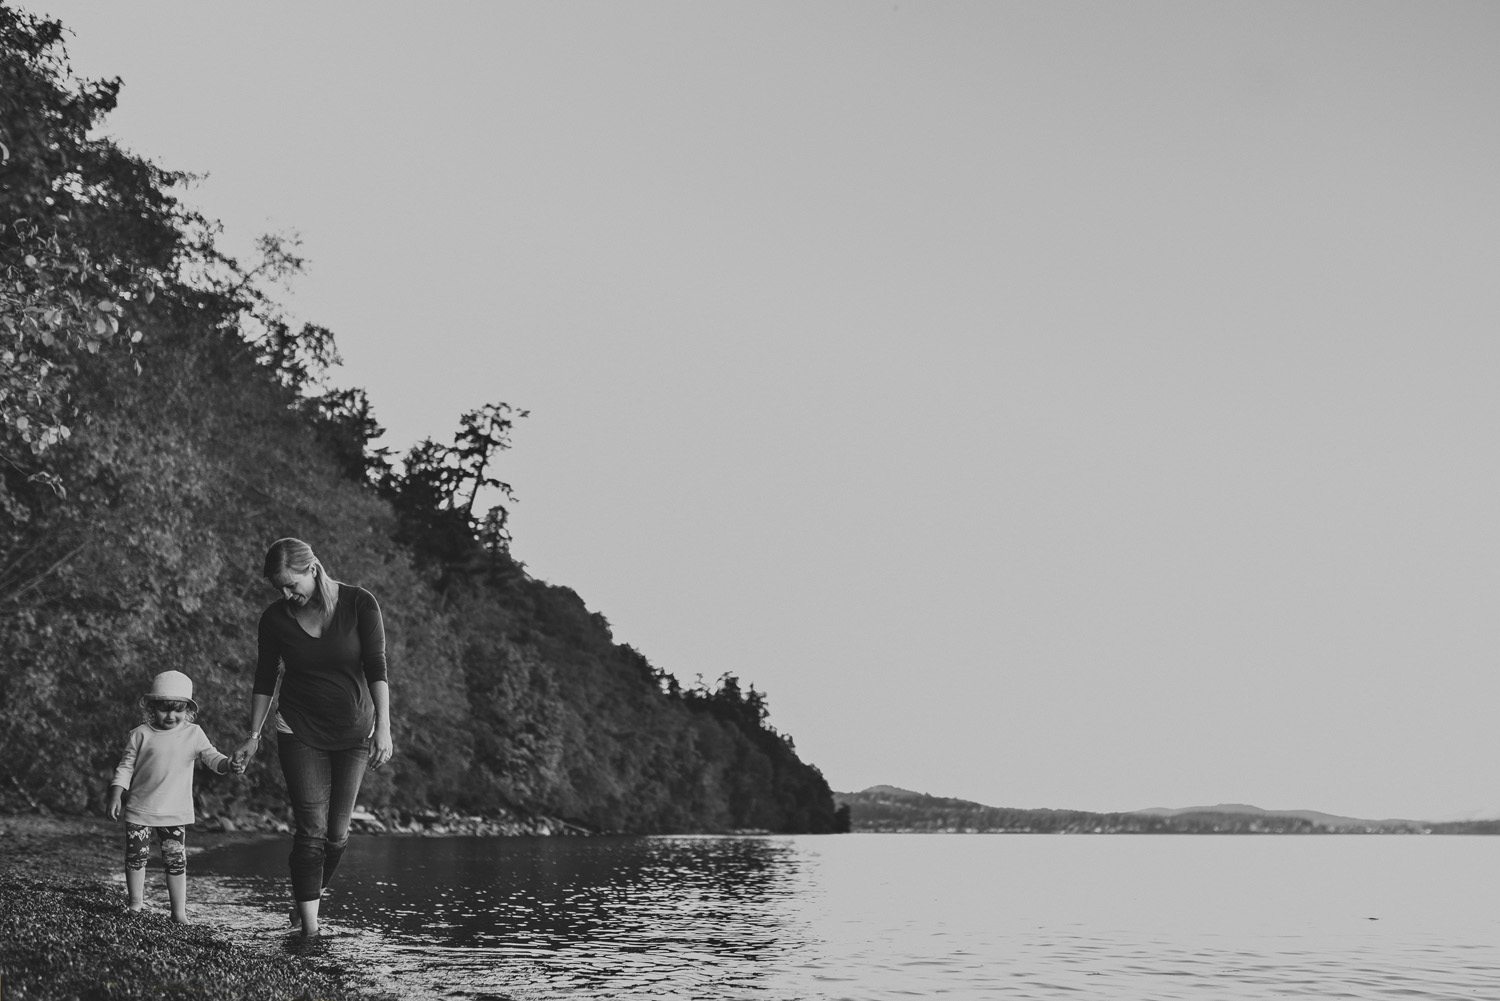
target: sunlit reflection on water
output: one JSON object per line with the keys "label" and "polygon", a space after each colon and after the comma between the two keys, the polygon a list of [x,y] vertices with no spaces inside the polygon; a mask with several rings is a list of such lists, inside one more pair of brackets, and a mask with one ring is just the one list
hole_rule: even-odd
{"label": "sunlit reflection on water", "polygon": [[[592,838],[586,839],[386,838],[360,840],[349,854],[324,912],[335,930],[349,925],[383,934],[350,936],[346,948],[359,955],[357,965],[406,996],[549,998],[693,997],[797,997],[767,991],[762,982],[768,964],[785,960],[805,945],[805,922],[796,914],[802,862],[792,841],[763,838]],[[274,906],[286,894],[280,878],[287,847],[280,843],[211,854],[198,869],[219,874],[223,885]]]}
{"label": "sunlit reflection on water", "polygon": [[[1287,997],[1500,999],[1500,838],[885,836],[824,837],[500,839],[496,838],[368,838],[353,845],[324,913],[338,933],[326,948],[386,997],[474,999],[654,998],[867,1001],[903,997],[1054,999],[1253,999]],[[285,842],[207,852],[194,866],[215,894],[252,902],[268,928],[285,919]]]}

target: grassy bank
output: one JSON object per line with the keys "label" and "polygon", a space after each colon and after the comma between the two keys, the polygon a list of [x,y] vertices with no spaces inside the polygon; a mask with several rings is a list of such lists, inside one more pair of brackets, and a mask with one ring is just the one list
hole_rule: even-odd
{"label": "grassy bank", "polygon": [[[174,925],[163,908],[134,915],[126,912],[122,887],[112,879],[122,862],[121,827],[100,820],[0,816],[0,987],[2,1001],[82,1001],[174,997],[255,1001],[351,1001],[358,996],[322,946],[289,940],[267,945],[219,928],[193,904],[191,861],[189,865],[189,916],[202,924]],[[160,880],[159,870],[148,871],[148,882]]]}

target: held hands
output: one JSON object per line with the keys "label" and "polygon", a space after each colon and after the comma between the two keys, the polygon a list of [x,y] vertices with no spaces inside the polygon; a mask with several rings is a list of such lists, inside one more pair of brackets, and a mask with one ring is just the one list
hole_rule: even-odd
{"label": "held hands", "polygon": [[236,774],[244,774],[259,745],[259,739],[252,737],[244,741],[231,755],[230,768]]}

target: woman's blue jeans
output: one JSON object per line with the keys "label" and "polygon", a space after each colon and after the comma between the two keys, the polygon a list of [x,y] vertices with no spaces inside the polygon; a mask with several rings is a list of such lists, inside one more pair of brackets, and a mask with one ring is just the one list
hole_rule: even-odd
{"label": "woman's blue jeans", "polygon": [[329,883],[347,845],[351,818],[370,752],[368,743],[349,749],[330,751],[319,750],[308,746],[291,733],[278,732],[277,747],[295,823],[294,839],[289,864],[294,900],[315,901]]}

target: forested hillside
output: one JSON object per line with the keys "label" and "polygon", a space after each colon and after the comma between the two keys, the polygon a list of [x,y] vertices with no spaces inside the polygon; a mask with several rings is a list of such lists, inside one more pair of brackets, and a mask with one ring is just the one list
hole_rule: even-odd
{"label": "forested hillside", "polygon": [[906,833],[1092,833],[1223,834],[1415,834],[1436,832],[1439,825],[1397,820],[1370,821],[1297,811],[1280,813],[1242,806],[1227,806],[1131,812],[1101,813],[1071,810],[1002,808],[954,798],[936,797],[889,786],[876,786],[856,793],[834,792],[841,813],[847,812],[850,829],[859,832]]}
{"label": "forested hillside", "polygon": [[[119,82],[78,82],[67,69],[59,25],[0,5],[0,592],[0,810],[97,811],[140,694],[155,673],[176,668],[195,679],[203,726],[222,749],[235,747],[245,727],[259,613],[275,596],[258,574],[266,545],[288,534],[310,541],[334,577],[371,589],[386,613],[397,758],[366,782],[366,806],[415,812],[519,810],[556,816],[602,831],[834,830],[834,804],[826,782],[767,722],[764,695],[730,677],[685,689],[632,648],[614,643],[607,622],[569,589],[535,580],[511,557],[505,507],[476,508],[481,489],[509,498],[500,476],[518,410],[498,402],[466,414],[434,415],[435,423],[458,428],[449,445],[430,439],[402,457],[372,447],[381,430],[362,391],[329,389],[324,376],[338,360],[332,332],[288,319],[275,299],[277,284],[301,269],[295,240],[266,237],[254,261],[234,261],[214,246],[215,227],[179,200],[186,179],[96,136],[94,128],[115,105]],[[230,816],[281,808],[280,770],[268,745],[245,776],[201,778],[207,809]]]}

